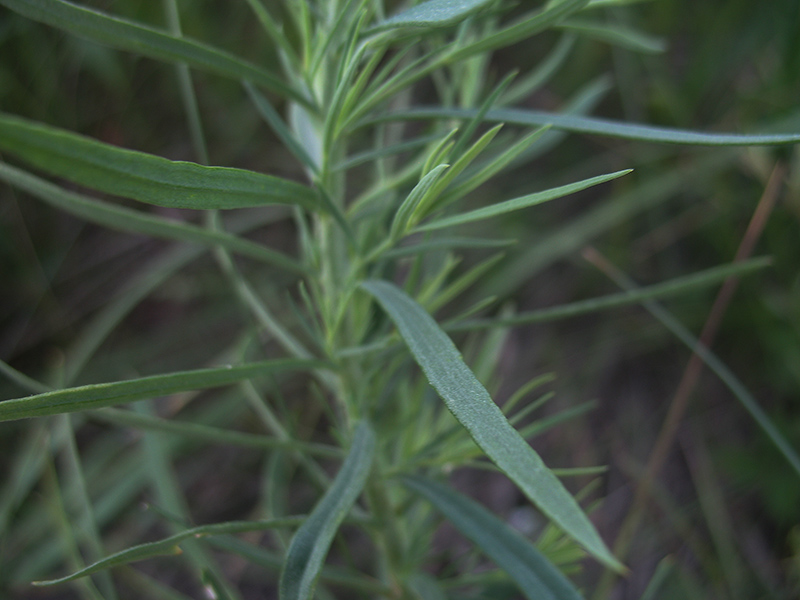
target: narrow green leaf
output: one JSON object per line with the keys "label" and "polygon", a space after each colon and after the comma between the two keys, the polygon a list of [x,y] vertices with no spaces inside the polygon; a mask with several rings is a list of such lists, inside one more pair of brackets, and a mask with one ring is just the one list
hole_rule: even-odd
{"label": "narrow green leaf", "polygon": [[597,558],[612,568],[619,570],[625,569],[611,554],[595,529],[580,507],[538,455],[509,423],[483,386],[464,362],[455,346],[430,315],[411,298],[396,286],[386,281],[370,280],[362,283],[362,287],[376,298],[395,323],[416,361],[422,368],[428,380],[460,423],[465,427],[478,445],[500,469],[510,477],[539,509]]}
{"label": "narrow green leaf", "polygon": [[53,206],[94,223],[122,231],[138,233],[160,238],[194,243],[209,247],[221,246],[236,253],[269,263],[294,272],[303,273],[307,270],[296,261],[289,257],[241,237],[221,231],[203,228],[189,223],[157,216],[124,207],[117,206],[66,190],[36,176],[6,164],[0,162],[0,179],[33,195]]}
{"label": "narrow green leaf", "polygon": [[290,370],[305,370],[331,367],[328,363],[316,360],[283,359],[172,373],[109,383],[94,384],[43,393],[27,397],[0,401],[0,421],[5,421],[93,409],[181,392],[222,386],[277,371]]}
{"label": "narrow green leaf", "polygon": [[[766,134],[745,134],[709,133],[628,123],[593,117],[559,114],[523,109],[506,108],[491,110],[486,114],[485,121],[539,127],[549,125],[556,129],[580,133],[592,134],[652,142],[697,145],[722,146],[794,144],[800,142],[800,133]],[[467,119],[471,118],[477,113],[477,109],[444,108],[436,107],[420,107],[412,109],[388,113],[380,116],[377,120],[402,120],[456,118]]]}
{"label": "narrow green leaf", "polygon": [[463,180],[449,188],[442,198],[442,204],[446,205],[464,196],[500,172],[521,156],[547,132],[548,128],[544,127],[534,130],[496,156],[490,159],[475,172],[469,175]]}
{"label": "narrow green leaf", "polygon": [[286,556],[279,583],[280,600],[292,600],[311,599],[326,556],[329,548],[341,523],[359,496],[368,476],[371,467],[375,446],[375,436],[369,424],[362,420],[356,427],[351,448],[346,459],[331,486],[293,537]]}
{"label": "narrow green leaf", "polygon": [[45,587],[75,580],[110,568],[156,557],[181,554],[180,543],[186,540],[208,536],[227,535],[246,532],[257,531],[290,526],[294,526],[303,521],[303,516],[293,516],[259,521],[237,521],[198,526],[160,540],[134,546],[108,556],[82,569],[64,577],[52,580],[34,581],[33,585]]}
{"label": "narrow green leaf", "polygon": [[163,61],[181,63],[206,71],[227,77],[242,78],[267,88],[306,105],[311,105],[311,101],[304,95],[293,89],[274,75],[251,63],[224,51],[188,38],[172,35],[164,31],[142,24],[133,22],[63,0],[0,0],[0,4],[28,18],[69,32],[89,40],[119,49],[131,51]]}
{"label": "narrow green leaf", "polygon": [[580,600],[581,596],[565,576],[537,550],[535,546],[506,524],[479,504],[446,486],[426,478],[407,475],[401,479],[405,485],[428,500],[466,537],[471,540],[515,581],[524,595],[530,600]]}
{"label": "narrow green leaf", "polygon": [[741,276],[758,271],[770,265],[772,261],[767,257],[763,257],[728,265],[724,265],[648,286],[617,293],[538,310],[525,312],[510,316],[491,319],[476,319],[445,326],[446,331],[468,331],[488,328],[513,326],[558,320],[637,303],[658,298],[665,298],[719,283],[732,276]]}
{"label": "narrow green leaf", "polygon": [[189,162],[171,161],[162,157],[121,148],[70,132],[0,112],[0,148],[49,173],[97,190],[164,207],[199,209],[228,209],[264,205],[274,203],[298,205],[311,210],[318,205],[314,192],[305,186],[291,181],[247,170],[223,167],[208,167]]}
{"label": "narrow green leaf", "polygon": [[583,180],[578,182],[523,196],[464,213],[436,220],[422,225],[416,228],[417,231],[424,231],[435,230],[464,224],[493,217],[539,204],[574,193],[605,182],[615,179],[631,172],[632,168]]}
{"label": "narrow green leaf", "polygon": [[365,33],[369,34],[390,29],[448,27],[458,23],[495,0],[428,0],[392,16],[375,25]]}

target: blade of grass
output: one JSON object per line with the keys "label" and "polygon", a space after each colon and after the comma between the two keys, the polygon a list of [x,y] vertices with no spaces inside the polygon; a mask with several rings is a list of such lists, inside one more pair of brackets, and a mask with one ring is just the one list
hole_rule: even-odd
{"label": "blade of grass", "polygon": [[498,216],[506,213],[540,204],[555,199],[610,181],[630,173],[633,169],[627,169],[583,180],[578,182],[523,196],[478,209],[435,220],[416,227],[415,232],[436,230],[456,226]]}
{"label": "blade of grass", "polygon": [[664,40],[617,24],[599,23],[588,19],[570,18],[562,23],[557,27],[578,33],[583,37],[599,40],[631,51],[652,54],[664,52],[667,47]]}
{"label": "blade of grass", "polygon": [[440,483],[421,477],[406,476],[402,478],[403,484],[430,501],[463,535],[471,540],[515,581],[523,595],[530,600],[580,600],[581,596],[565,576],[538,551],[534,545],[493,514],[472,500]]}
{"label": "blade of grass", "polygon": [[119,49],[131,51],[162,61],[184,63],[192,67],[227,77],[243,78],[311,107],[311,101],[304,95],[293,89],[274,75],[253,64],[224,51],[187,38],[174,36],[155,28],[116,17],[63,0],[0,0],[0,4],[28,18],[66,31],[89,40]]}
{"label": "blade of grass", "polygon": [[189,223],[154,215],[104,202],[73,192],[69,191],[24,171],[0,162],[0,179],[22,190],[59,209],[87,220],[114,229],[134,233],[139,233],[159,238],[200,244],[206,247],[221,246],[239,254],[277,266],[296,273],[305,273],[306,269],[292,258],[241,237],[218,230],[212,231]]}
{"label": "blade of grass", "polygon": [[568,534],[581,544],[593,555],[609,567],[620,570],[625,569],[610,553],[597,532],[577,503],[547,467],[539,456],[509,423],[483,386],[464,362],[455,346],[430,315],[411,298],[394,285],[385,281],[371,280],[362,283],[362,288],[375,297],[394,322],[417,363],[421,366],[428,380],[442,398],[449,409],[493,462],[516,483],[529,499]]}
{"label": "blade of grass", "polygon": [[306,443],[289,438],[285,439],[225,429],[187,421],[180,421],[141,414],[132,411],[107,408],[90,413],[90,419],[146,430],[160,431],[213,443],[265,449],[281,448],[309,455],[336,458],[342,455],[341,451],[336,447],[313,443]]}
{"label": "blade of grass", "polygon": [[[696,145],[724,146],[796,144],[800,142],[800,133],[766,134],[720,134],[628,123],[594,117],[558,114],[524,109],[503,108],[490,110],[485,117],[486,121],[518,125],[542,127],[548,125],[560,130],[651,142]],[[470,119],[477,113],[477,109],[426,107],[417,107],[406,110],[388,112],[362,122],[361,124],[389,120],[422,120],[448,118]]]}
{"label": "blade of grass", "polygon": [[328,491],[317,504],[307,519],[294,535],[288,550],[280,577],[279,590],[281,600],[309,599],[313,597],[314,589],[329,548],[341,523],[356,501],[366,482],[372,463],[375,446],[375,436],[369,424],[362,420],[356,427],[351,447],[346,459]]}
{"label": "blade of grass", "polygon": [[718,266],[689,275],[678,277],[667,281],[636,289],[548,308],[522,313],[507,317],[487,319],[476,319],[457,323],[447,324],[443,327],[448,331],[468,331],[488,328],[513,326],[544,322],[577,316],[603,310],[639,303],[645,300],[668,297],[719,283],[732,276],[741,276],[759,271],[771,265],[773,261],[768,257],[762,257],[727,265]]}
{"label": "blade of grass", "polygon": [[199,209],[226,209],[265,205],[275,203],[301,206],[313,210],[318,204],[314,192],[309,188],[295,182],[248,170],[224,167],[208,167],[189,162],[169,160],[159,156],[121,148],[61,129],[41,124],[0,112],[0,148],[49,173],[88,187],[109,193],[164,207]]}
{"label": "blade of grass", "polygon": [[303,370],[330,367],[327,363],[316,360],[285,359],[257,362],[238,365],[178,372],[110,383],[95,384],[53,391],[27,397],[0,401],[0,421],[4,421],[92,409],[166,395],[182,391],[219,387],[272,372],[286,370]]}
{"label": "blade of grass", "polygon": [[157,541],[140,544],[110,555],[76,572],[61,578],[49,580],[35,581],[32,585],[41,586],[50,586],[75,580],[108,569],[155,557],[181,554],[180,543],[186,540],[214,536],[227,535],[237,533],[268,530],[273,528],[297,526],[306,519],[302,516],[291,516],[282,518],[257,521],[234,521],[200,526],[191,528],[179,533]]}

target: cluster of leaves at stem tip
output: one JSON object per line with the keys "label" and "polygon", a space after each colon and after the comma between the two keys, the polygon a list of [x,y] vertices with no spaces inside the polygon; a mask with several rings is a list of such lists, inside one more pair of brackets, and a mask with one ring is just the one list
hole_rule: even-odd
{"label": "cluster of leaves at stem tip", "polygon": [[[99,552],[91,564],[37,585],[53,585],[90,576],[110,599],[116,596],[108,569],[182,550],[191,570],[220,597],[240,597],[208,551],[209,545],[243,556],[266,569],[275,569],[281,599],[312,598],[318,589],[347,589],[347,597],[445,598],[460,586],[516,585],[525,598],[580,598],[546,547],[557,548],[570,565],[588,554],[612,570],[623,571],[578,503],[527,442],[545,427],[515,427],[540,401],[509,413],[545,380],[535,378],[500,409],[482,383],[496,364],[504,327],[600,310],[685,292],[765,267],[763,260],[727,265],[659,285],[538,312],[473,318],[492,309],[493,298],[484,298],[444,325],[431,315],[490,273],[501,253],[453,277],[459,250],[509,248],[513,240],[468,236],[469,225],[518,211],[620,178],[631,170],[620,170],[466,209],[464,198],[492,178],[539,155],[571,131],[663,143],[720,146],[796,143],[800,136],[791,134],[708,134],[616,122],[586,116],[605,91],[605,84],[592,82],[559,114],[512,107],[543,85],[566,61],[578,35],[641,52],[660,52],[664,43],[645,34],[605,22],[599,9],[625,0],[553,0],[511,10],[510,3],[492,0],[435,0],[392,4],[391,12],[378,0],[283,3],[282,11],[253,0],[229,10],[251,10],[278,58],[261,65],[182,34],[176,0],[164,0],[168,26],[135,22],[64,0],[0,0],[14,14],[108,47],[169,63],[181,89],[197,162],[177,161],[114,146],[47,124],[0,111],[0,179],[33,198],[102,226],[176,242],[176,254],[102,312],[68,353],[61,383],[53,388],[3,364],[3,372],[34,395],[2,401],[0,421],[76,413],[95,420],[181,438],[259,448],[290,460],[321,490],[308,514],[271,514],[255,520],[191,527],[178,486],[168,477],[169,459],[148,436],[155,485],[173,519],[174,535],[110,554]],[[249,330],[235,348],[219,348],[220,365],[110,382],[74,385],[116,325],[163,281],[208,250],[213,253],[232,294],[274,343],[254,351]],[[253,109],[296,161],[302,178],[210,164],[191,73],[237,80]],[[446,484],[445,474],[460,464],[487,467],[505,474],[551,523],[536,544],[467,496]],[[149,400],[181,392],[230,387],[257,402],[266,433],[259,435],[213,424],[157,417]],[[263,402],[266,374],[275,382],[300,371],[317,391],[340,447],[308,442]],[[443,516],[499,568],[483,579],[462,574],[441,583],[426,569],[433,525]],[[591,215],[566,236],[544,241],[531,264],[541,266],[573,251],[581,242],[655,202],[640,190],[638,203],[627,201]],[[492,70],[491,53],[549,30],[555,30],[559,41],[530,73],[500,77]],[[226,215],[273,205],[269,218],[292,219],[298,234],[298,252],[276,250],[244,236],[265,220],[256,210],[240,221]],[[344,523],[371,541],[373,564],[358,569],[323,566],[332,545]],[[289,281],[294,297],[288,308],[265,302],[259,286],[242,271],[243,260]],[[205,226],[120,204],[109,195],[160,207],[209,211]],[[229,537],[238,532],[275,530],[282,552],[277,556]],[[479,367],[469,368],[446,331],[471,332]],[[439,99],[432,105],[413,105],[416,84],[432,85]],[[75,191],[59,179],[105,194],[104,199]],[[332,481],[318,461],[339,461]],[[71,421],[59,420],[51,426],[74,437]],[[86,515],[98,508],[87,496]],[[95,531],[95,549],[104,547]]]}

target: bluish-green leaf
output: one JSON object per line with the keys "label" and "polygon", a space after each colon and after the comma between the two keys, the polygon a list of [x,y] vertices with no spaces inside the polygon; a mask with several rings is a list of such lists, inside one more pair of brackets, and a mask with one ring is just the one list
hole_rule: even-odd
{"label": "bluish-green leaf", "polygon": [[496,465],[514,481],[531,501],[561,528],[601,561],[613,568],[620,570],[625,569],[612,555],[581,508],[539,456],[510,424],[483,386],[464,362],[456,347],[431,316],[415,301],[396,286],[386,281],[370,280],[362,283],[362,287],[376,298],[394,322],[416,361],[422,368],[428,380],[460,423],[465,427],[478,445]]}
{"label": "bluish-green leaf", "polygon": [[435,220],[417,227],[416,231],[424,231],[440,229],[460,225],[493,217],[539,204],[568,195],[617,178],[631,172],[631,168],[604,175],[586,179],[578,182],[523,196],[494,204],[475,210]]}
{"label": "bluish-green leaf", "polygon": [[218,387],[278,371],[291,370],[306,370],[330,367],[328,363],[316,360],[283,359],[212,368],[178,372],[109,383],[94,384],[54,391],[0,402],[0,421],[6,421],[86,410],[109,406],[191,390]]}
{"label": "bluish-green leaf", "polygon": [[107,193],[130,198],[147,203],[166,207],[200,209],[225,209],[258,206],[274,203],[297,205],[310,209],[317,206],[316,194],[309,188],[291,181],[247,170],[222,167],[208,167],[189,162],[173,161],[146,153],[124,149],[67,131],[0,112],[0,149],[9,153],[46,172]]}
{"label": "bluish-green leaf", "polygon": [[[601,118],[551,113],[524,109],[505,108],[490,110],[485,117],[485,121],[537,127],[550,125],[554,128],[567,131],[651,142],[716,146],[769,145],[800,143],[800,133],[766,134],[747,134],[709,133],[621,122]],[[400,120],[453,118],[470,119],[477,113],[477,109],[446,108],[434,107],[419,107],[413,109],[388,113],[379,117],[380,120]]]}
{"label": "bluish-green leaf", "polygon": [[515,581],[524,595],[530,600],[580,600],[581,596],[563,574],[539,552],[534,545],[476,502],[442,484],[422,477],[406,476],[401,479],[405,485],[428,500],[466,537],[471,540]]}
{"label": "bluish-green leaf", "polygon": [[477,11],[493,2],[495,0],[427,0],[390,17],[370,28],[369,33],[391,29],[445,27],[455,25]]}
{"label": "bluish-green leaf", "polygon": [[310,100],[270,73],[255,65],[224,51],[185,37],[172,35],[164,31],[142,24],[133,22],[63,0],[0,0],[0,4],[30,19],[61,29],[78,36],[119,49],[135,52],[155,59],[183,64],[223,76],[249,80],[306,105],[310,104]]}
{"label": "bluish-green leaf", "polygon": [[279,583],[279,596],[281,600],[307,600],[313,597],[314,589],[328,551],[341,523],[359,496],[365,484],[371,467],[375,446],[375,436],[369,424],[362,420],[356,427],[351,448],[346,459],[331,486],[293,537],[288,550]]}

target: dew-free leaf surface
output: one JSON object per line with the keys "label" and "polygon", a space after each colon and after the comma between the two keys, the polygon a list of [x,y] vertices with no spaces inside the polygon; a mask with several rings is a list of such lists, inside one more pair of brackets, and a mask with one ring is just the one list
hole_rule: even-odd
{"label": "dew-free leaf surface", "polygon": [[465,363],[456,347],[431,316],[415,301],[391,282],[377,280],[367,280],[361,286],[376,299],[394,322],[411,353],[424,372],[428,380],[444,401],[448,408],[492,461],[519,486],[528,498],[566,533],[580,543],[594,556],[609,566],[620,570],[625,569],[611,554],[594,527],[574,499],[536,453],[510,424],[484,387]]}

